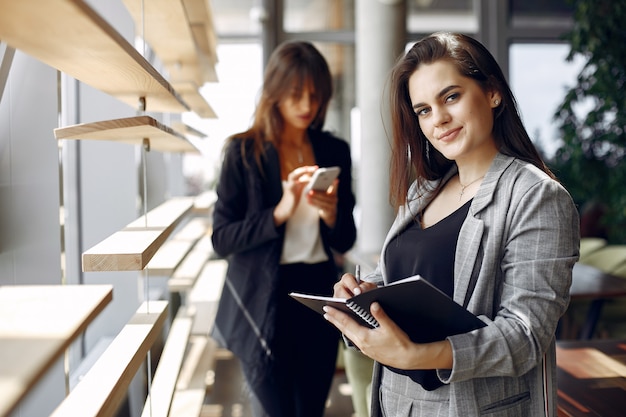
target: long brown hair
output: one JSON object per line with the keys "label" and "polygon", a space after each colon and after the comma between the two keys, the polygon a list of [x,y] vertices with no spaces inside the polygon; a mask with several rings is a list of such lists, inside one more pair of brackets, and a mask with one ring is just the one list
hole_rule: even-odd
{"label": "long brown hair", "polygon": [[246,131],[232,137],[242,139],[242,152],[245,156],[245,140],[252,140],[254,144],[254,155],[257,166],[262,170],[261,158],[264,154],[265,146],[268,142],[278,146],[284,125],[284,121],[279,110],[279,103],[286,97],[294,94],[294,87],[296,96],[301,93],[306,82],[311,81],[314,87],[315,98],[319,104],[319,110],[309,128],[313,130],[321,130],[324,124],[329,102],[332,96],[332,79],[328,65],[324,57],[311,43],[302,41],[289,41],[278,46],[271,55],[265,70],[262,91],[255,111],[253,125]]}
{"label": "long brown hair", "polygon": [[390,202],[396,209],[406,203],[407,191],[412,181],[416,178],[420,187],[427,181],[442,178],[448,171],[453,163],[427,143],[411,104],[408,87],[408,80],[421,64],[428,64],[441,60],[446,60],[454,64],[461,75],[475,80],[484,91],[499,91],[503,102],[494,110],[494,120],[493,133],[497,149],[503,154],[516,157],[533,164],[553,178],[554,176],[545,164],[530,138],[520,118],[515,99],[501,69],[492,55],[480,42],[466,35],[446,32],[437,32],[418,41],[405,55],[400,58],[392,70],[390,89],[390,102],[392,130],[392,141],[390,183]]}

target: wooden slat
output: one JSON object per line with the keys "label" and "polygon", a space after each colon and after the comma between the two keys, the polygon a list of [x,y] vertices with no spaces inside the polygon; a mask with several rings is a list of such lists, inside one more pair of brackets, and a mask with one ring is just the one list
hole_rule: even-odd
{"label": "wooden slat", "polygon": [[200,238],[206,234],[207,226],[207,222],[202,218],[193,218],[177,231],[165,242],[150,261],[146,268],[152,274],[166,276],[171,276]]}
{"label": "wooden slat", "polygon": [[176,226],[191,209],[194,201],[191,197],[177,197],[167,201],[131,223],[124,229],[113,234],[83,253],[82,259],[84,271],[134,271],[143,270],[159,248],[163,245]]}
{"label": "wooden slat", "polygon": [[188,301],[189,306],[194,306],[196,313],[196,319],[193,324],[192,334],[209,334],[212,329],[224,283],[228,266],[228,262],[224,259],[215,259],[207,262],[191,291],[189,292]]}
{"label": "wooden slat", "polygon": [[216,358],[219,349],[216,342],[208,336],[192,335],[190,338],[190,348],[183,364],[171,405],[170,417],[199,417],[208,387],[208,383],[214,373]]}
{"label": "wooden slat", "polygon": [[208,220],[202,217],[194,217],[187,222],[175,235],[172,239],[181,240],[187,240],[196,241],[206,235],[208,231],[209,224]]}
{"label": "wooden slat", "polygon": [[166,301],[151,301],[143,304],[132,318],[123,328],[106,350],[87,373],[53,413],[52,417],[72,417],[113,416],[127,394],[128,388],[133,378],[146,358],[148,352],[161,332],[167,316],[167,309],[168,305]]}
{"label": "wooden slat", "polygon": [[56,139],[85,139],[114,141],[136,145],[142,145],[145,139],[149,140],[151,150],[166,152],[199,152],[197,148],[180,133],[164,125],[150,116],[138,116],[125,118],[74,125],[55,129],[54,132]]}
{"label": "wooden slat", "polygon": [[192,326],[193,317],[189,315],[185,309],[181,307],[172,323],[152,381],[151,388],[146,399],[142,413],[142,417],[167,417],[169,412],[176,386],[177,381],[186,351]]}
{"label": "wooden slat", "polygon": [[187,255],[195,243],[195,241],[175,240],[168,240],[162,245],[147,265],[146,268],[151,274],[165,276],[171,276],[172,274]]}
{"label": "wooden slat", "polygon": [[213,17],[211,5],[209,0],[181,0],[186,10],[193,36],[198,47],[202,53],[199,57],[205,57],[206,59],[200,59],[200,63],[202,67],[205,82],[218,82],[217,75],[215,71],[215,65],[217,62],[217,37],[215,33],[215,27],[213,23]]}
{"label": "wooden slat", "polygon": [[181,122],[175,122],[171,124],[175,130],[186,136],[193,136],[200,139],[203,139],[207,137],[207,134],[193,127]]}
{"label": "wooden slat", "polygon": [[213,252],[210,237],[207,235],[201,239],[185,258],[181,263],[168,281],[168,287],[170,292],[185,292],[191,290],[195,284],[199,276]]}
{"label": "wooden slat", "polygon": [[173,81],[173,85],[194,112],[202,118],[217,118],[217,116],[213,109],[201,94],[197,85],[192,82],[185,82]]}
{"label": "wooden slat", "polygon": [[104,309],[112,299],[112,285],[13,285],[0,287],[0,416],[8,415],[46,372],[61,356],[66,349]]}
{"label": "wooden slat", "polygon": [[188,105],[181,99],[168,82],[135,48],[85,2],[81,0],[0,0],[0,40],[93,87],[109,94],[137,109],[140,98],[145,97],[146,111],[161,112],[182,112],[190,110]]}
{"label": "wooden slat", "polygon": [[[146,2],[139,0],[123,0],[135,23],[138,36],[143,36],[168,70],[173,69],[186,75],[183,79],[202,83],[202,76],[200,72],[198,57],[199,52],[189,26],[185,10],[180,0],[153,0]],[[170,79],[181,79],[174,77],[170,74]]]}
{"label": "wooden slat", "polygon": [[211,211],[213,206],[217,200],[217,195],[215,191],[211,190],[202,193],[195,197],[194,206],[194,212],[199,215],[209,215]]}

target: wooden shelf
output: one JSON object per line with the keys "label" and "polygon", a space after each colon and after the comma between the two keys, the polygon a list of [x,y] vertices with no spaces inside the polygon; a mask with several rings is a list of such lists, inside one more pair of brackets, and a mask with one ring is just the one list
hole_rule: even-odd
{"label": "wooden shelf", "polygon": [[190,152],[199,153],[198,149],[181,134],[166,126],[149,116],[137,116],[126,118],[81,124],[55,129],[54,134],[57,139],[82,139],[105,140],[139,145],[143,144],[145,138],[149,139],[150,149],[165,152]]}
{"label": "wooden shelf", "polygon": [[128,393],[128,389],[134,377],[144,362],[148,353],[161,334],[168,316],[168,301],[150,301],[143,303],[132,318],[123,328],[106,350],[76,386],[50,416],[55,417],[101,417],[114,416]]}
{"label": "wooden shelf", "polygon": [[209,190],[197,195],[194,199],[194,206],[193,211],[198,215],[210,215],[214,205],[217,200],[217,193],[213,190]]}
{"label": "wooden shelf", "polygon": [[193,127],[181,122],[175,122],[171,125],[174,129],[187,137],[189,136],[193,136],[199,139],[203,139],[207,137],[207,134]]}
{"label": "wooden shelf", "polygon": [[0,287],[0,383],[0,416],[7,416],[45,373],[62,355],[65,350],[86,328],[100,313],[112,299],[112,285],[12,285]]}
{"label": "wooden shelf", "polygon": [[141,417],[171,417],[170,410],[173,396],[176,389],[177,381],[187,349],[193,322],[193,313],[188,313],[186,308],[181,307],[172,322],[163,349],[162,354],[160,355],[150,390],[145,401]]}
{"label": "wooden shelf", "polygon": [[216,81],[215,72],[215,50],[204,45],[209,45],[208,33],[212,33],[212,22],[208,20],[209,31],[205,28],[201,38],[197,35],[198,30],[196,22],[192,25],[197,19],[193,13],[203,13],[205,19],[209,18],[207,0],[194,0],[191,4],[194,10],[188,10],[185,3],[180,0],[153,0],[146,2],[139,0],[123,0],[134,20],[137,28],[142,28],[142,33],[137,32],[137,36],[142,36],[160,58],[170,74],[170,81],[191,81],[200,86],[208,81]]}
{"label": "wooden shelf", "polygon": [[[193,36],[198,47],[202,52],[200,61],[204,69],[205,82],[217,82],[218,80],[215,70],[215,65],[218,61],[217,56],[217,37],[215,31],[213,15],[210,0],[181,0],[186,10]],[[202,58],[205,57],[206,61]]]}
{"label": "wooden shelf", "polygon": [[176,226],[192,209],[194,202],[192,197],[177,197],[169,200],[128,225],[123,229],[115,233],[86,251],[82,254],[83,271],[136,271],[143,270],[159,248],[163,245]]}
{"label": "wooden shelf", "polygon": [[107,22],[82,0],[0,0],[0,39],[12,47],[20,50],[65,73],[99,90],[112,95],[136,109],[140,109],[139,102],[141,98],[145,98],[145,110],[155,112],[179,112],[190,111],[189,107],[173,88],[141,54]]}
{"label": "wooden shelf", "polygon": [[174,81],[172,84],[195,113],[202,118],[217,118],[216,114],[212,108],[199,91],[199,87],[193,82],[178,82]]}
{"label": "wooden shelf", "polygon": [[191,250],[201,237],[207,233],[207,222],[202,217],[195,217],[179,230],[174,233],[159,249],[145,268],[152,274],[170,277],[188,255]]}

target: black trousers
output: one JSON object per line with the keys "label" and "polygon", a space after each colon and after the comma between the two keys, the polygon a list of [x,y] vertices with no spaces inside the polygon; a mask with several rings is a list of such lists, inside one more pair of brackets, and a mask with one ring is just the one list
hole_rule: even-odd
{"label": "black trousers", "polygon": [[[280,288],[275,335],[272,345],[275,358],[271,375],[266,383],[255,392],[251,392],[251,405],[255,417],[322,417],[334,375],[340,337],[338,330],[324,320],[322,316],[288,296],[291,291],[328,295],[332,295],[332,286],[338,279],[338,273],[332,261],[318,264],[293,264],[280,266]],[[242,363],[244,374],[246,374],[246,365]]]}

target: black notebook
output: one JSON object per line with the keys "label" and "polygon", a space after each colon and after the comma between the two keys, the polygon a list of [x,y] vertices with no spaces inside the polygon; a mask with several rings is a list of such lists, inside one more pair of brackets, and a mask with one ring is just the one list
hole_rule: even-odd
{"label": "black notebook", "polygon": [[323,307],[327,305],[337,308],[350,314],[364,325],[373,328],[377,327],[378,323],[370,313],[369,307],[372,302],[377,301],[394,322],[407,333],[413,342],[420,343],[425,343],[443,340],[448,336],[465,333],[482,327],[486,324],[477,317],[420,276],[416,275],[363,293],[348,299],[321,296],[297,293],[290,293],[290,296],[319,313],[324,314]]}

